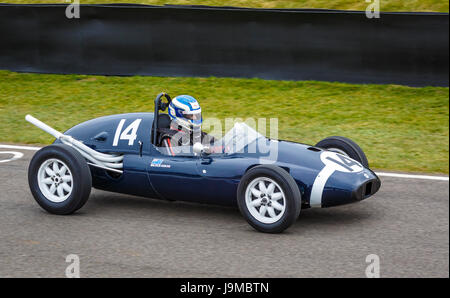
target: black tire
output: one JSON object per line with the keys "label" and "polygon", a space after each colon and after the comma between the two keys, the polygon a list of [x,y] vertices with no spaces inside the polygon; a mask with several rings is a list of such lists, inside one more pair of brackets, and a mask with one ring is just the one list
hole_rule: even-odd
{"label": "black tire", "polygon": [[333,136],[324,139],[317,143],[315,147],[333,151],[332,149],[337,149],[341,150],[347,154],[351,158],[361,163],[363,166],[368,168],[369,166],[368,160],[364,152],[360,147],[360,146],[350,139],[340,136]]}
{"label": "black tire", "polygon": [[[43,148],[34,155],[30,163],[28,170],[28,180],[30,189],[36,202],[44,209],[52,214],[65,215],[71,214],[79,209],[85,204],[89,197],[92,185],[92,179],[90,169],[82,155],[76,150],[68,145],[60,144],[55,144]],[[44,163],[51,159],[56,159],[63,162],[69,169],[72,176],[72,180],[71,185],[72,189],[70,195],[63,202],[54,202],[48,199],[42,192],[39,186],[38,179],[38,175],[39,169]],[[70,193],[68,191],[66,195]]]}
{"label": "black tire", "polygon": [[[298,218],[301,208],[301,194],[295,181],[288,172],[281,168],[273,165],[261,165],[252,168],[244,174],[239,184],[237,194],[237,202],[240,211],[249,224],[258,231],[268,233],[280,233],[292,225]],[[269,178],[276,182],[281,187],[282,191],[285,195],[285,208],[284,213],[275,223],[264,223],[255,218],[248,209],[246,202],[246,191],[251,182],[258,178]]]}

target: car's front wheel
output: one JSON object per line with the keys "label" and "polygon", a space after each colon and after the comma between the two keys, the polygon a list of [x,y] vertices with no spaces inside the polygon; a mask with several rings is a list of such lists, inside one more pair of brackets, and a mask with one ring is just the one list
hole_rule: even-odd
{"label": "car's front wheel", "polygon": [[62,215],[70,214],[81,208],[86,202],[89,197],[92,183],[91,172],[85,160],[78,151],[68,145],[57,144],[45,147],[37,152],[33,157],[30,163],[28,171],[28,180],[31,192],[34,198],[41,207],[50,213]]}
{"label": "car's front wheel", "polygon": [[301,195],[295,180],[290,176],[288,172],[279,167],[271,165],[261,165],[251,169],[243,176],[239,185],[237,198],[240,211],[251,226],[257,230],[262,232],[273,233],[280,233],[292,225],[298,217],[301,207]]}

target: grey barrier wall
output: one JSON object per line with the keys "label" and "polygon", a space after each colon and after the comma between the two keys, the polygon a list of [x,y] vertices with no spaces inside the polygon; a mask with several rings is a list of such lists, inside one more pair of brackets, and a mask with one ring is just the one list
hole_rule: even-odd
{"label": "grey barrier wall", "polygon": [[449,15],[442,13],[381,13],[380,19],[367,19],[365,12],[324,10],[279,10],[199,7],[193,6],[101,5],[80,5],[80,18],[66,18],[66,5],[16,5],[0,4],[0,68],[16,71],[46,73],[65,73],[117,75],[256,77],[265,79],[338,81],[356,83],[390,83],[417,86],[448,86],[449,62]]}

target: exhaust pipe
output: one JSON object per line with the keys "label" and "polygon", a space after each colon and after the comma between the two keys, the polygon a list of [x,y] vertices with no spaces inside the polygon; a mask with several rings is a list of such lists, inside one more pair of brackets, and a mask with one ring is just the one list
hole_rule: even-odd
{"label": "exhaust pipe", "polygon": [[88,160],[92,162],[88,164],[112,171],[116,172],[123,173],[123,171],[118,169],[123,169],[123,156],[119,155],[107,154],[96,151],[70,136],[65,135],[46,124],[34,117],[30,115],[26,115],[25,120],[53,136],[61,142],[74,148],[84,157]]}

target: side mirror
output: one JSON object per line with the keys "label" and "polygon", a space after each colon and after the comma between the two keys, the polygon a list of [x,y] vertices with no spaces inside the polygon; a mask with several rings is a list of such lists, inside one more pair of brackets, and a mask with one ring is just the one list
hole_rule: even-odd
{"label": "side mirror", "polygon": [[210,152],[210,148],[207,146],[202,145],[200,142],[198,142],[193,145],[193,151],[195,154],[202,155],[208,155],[212,152]]}

